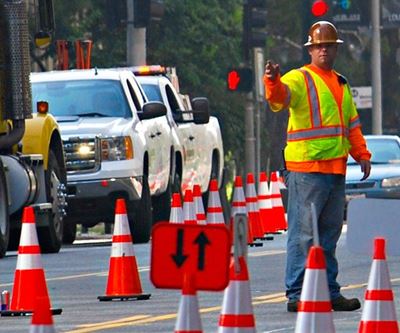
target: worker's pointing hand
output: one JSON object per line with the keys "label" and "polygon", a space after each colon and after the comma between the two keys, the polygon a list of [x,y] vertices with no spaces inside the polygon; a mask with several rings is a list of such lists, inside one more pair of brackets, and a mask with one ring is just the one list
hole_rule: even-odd
{"label": "worker's pointing hand", "polygon": [[265,66],[265,76],[269,79],[273,81],[274,81],[279,73],[280,69],[279,68],[279,64],[275,64],[272,60],[267,60],[267,62]]}

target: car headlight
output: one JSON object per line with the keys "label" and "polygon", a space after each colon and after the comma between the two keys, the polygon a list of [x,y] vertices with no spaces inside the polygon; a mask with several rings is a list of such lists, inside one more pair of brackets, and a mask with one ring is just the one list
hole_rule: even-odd
{"label": "car headlight", "polygon": [[395,177],[391,178],[386,178],[382,180],[382,187],[400,187],[400,177]]}
{"label": "car headlight", "polygon": [[133,159],[134,155],[132,141],[129,136],[122,136],[118,137],[101,138],[101,156],[102,160],[114,161],[121,160]]}

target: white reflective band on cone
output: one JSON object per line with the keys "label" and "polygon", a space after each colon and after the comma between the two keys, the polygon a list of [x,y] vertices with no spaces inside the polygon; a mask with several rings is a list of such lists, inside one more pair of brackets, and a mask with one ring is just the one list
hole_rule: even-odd
{"label": "white reflective band on cone", "polygon": [[113,235],[115,236],[126,235],[130,235],[129,223],[126,214],[116,214],[115,217],[114,228]]}
{"label": "white reflective band on cone", "polygon": [[133,257],[134,255],[134,249],[132,244],[130,243],[121,243],[113,242],[112,244],[111,253],[111,257]]}
{"label": "white reflective band on cone", "polygon": [[[231,280],[227,288],[229,288],[224,292],[228,292],[227,293],[223,300],[222,309],[224,310],[222,314],[253,314],[253,310],[251,305],[250,288],[248,281],[239,281]],[[231,301],[233,300],[238,300],[238,302]],[[248,285],[242,285],[246,283]]]}
{"label": "white reflective band on cone", "polygon": [[393,301],[376,301],[366,300],[364,302],[363,311],[361,319],[363,321],[392,321],[396,318],[395,314],[395,310],[394,306]]}
{"label": "white reflective band on cone", "polygon": [[34,223],[22,223],[21,234],[19,246],[31,245],[38,245],[38,241],[36,228],[36,224]]}
{"label": "white reflective band on cone", "polygon": [[368,283],[368,289],[371,290],[391,290],[392,288],[389,276],[388,268],[385,260],[375,259],[374,259],[372,263],[371,272],[374,274],[370,274],[370,275]]}
{"label": "white reflective band on cone", "polygon": [[326,287],[327,283],[327,277],[325,269],[312,269],[308,268],[305,273],[304,280],[310,282],[302,286],[302,293],[300,299],[306,301],[330,301],[330,296],[328,290]]}
{"label": "white reflective band on cone", "polygon": [[[313,313],[305,312],[299,312],[296,327],[295,333],[321,333],[325,332],[328,333],[335,332],[335,329],[333,325],[333,321],[329,318],[332,316],[332,312],[326,313],[319,313],[311,312]],[[310,332],[310,327],[314,328]],[[298,319],[301,315],[301,320]]]}
{"label": "white reflective band on cone", "polygon": [[175,327],[175,331],[185,331],[189,332],[195,330],[202,331],[202,327],[201,320],[199,314],[199,309],[197,295],[182,295],[180,301],[177,319]]}
{"label": "white reflective band on cone", "polygon": [[40,252],[39,254],[18,254],[16,269],[20,270],[43,269]]}

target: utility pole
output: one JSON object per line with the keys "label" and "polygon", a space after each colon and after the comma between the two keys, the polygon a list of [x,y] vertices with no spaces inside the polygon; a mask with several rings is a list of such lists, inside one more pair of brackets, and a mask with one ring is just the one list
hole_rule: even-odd
{"label": "utility pole", "polygon": [[371,72],[372,74],[372,134],[382,134],[382,108],[381,63],[381,49],[380,26],[380,0],[371,0],[371,6],[372,40]]}
{"label": "utility pole", "polygon": [[127,63],[128,66],[142,65],[146,65],[146,27],[135,28],[134,23],[134,2],[130,0],[127,0]]}
{"label": "utility pole", "polygon": [[[263,48],[265,47],[267,36],[266,30],[267,16],[267,0],[244,0],[243,5],[243,43],[245,58],[248,65],[252,64],[254,73],[254,81],[256,88],[254,92],[247,94],[246,105],[245,127],[246,131],[245,155],[246,159],[246,173],[253,173],[257,179],[260,169],[260,107],[259,102],[260,90],[260,82],[262,83],[261,73],[263,73],[264,61],[264,57]],[[256,121],[256,129],[254,124]]]}
{"label": "utility pole", "polygon": [[253,94],[254,93],[250,92],[246,94],[246,99],[245,122],[245,170],[246,174],[252,172],[254,176],[255,168],[255,147],[254,124],[254,109]]}
{"label": "utility pole", "polygon": [[255,159],[256,163],[255,173],[257,182],[259,181],[258,177],[261,170],[261,116],[262,108],[264,100],[264,88],[263,79],[265,60],[264,53],[264,49],[260,47],[256,47],[254,50],[254,67],[253,65],[255,76],[254,74],[255,82],[255,99],[256,103],[255,114],[255,155],[256,155]]}

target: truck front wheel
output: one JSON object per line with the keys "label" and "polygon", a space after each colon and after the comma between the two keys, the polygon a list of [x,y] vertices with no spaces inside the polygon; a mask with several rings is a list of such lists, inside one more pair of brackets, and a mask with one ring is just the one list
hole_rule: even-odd
{"label": "truck front wheel", "polygon": [[61,209],[63,205],[62,206],[61,200],[65,200],[60,195],[60,186],[62,186],[62,180],[63,178],[61,172],[56,156],[53,151],[49,151],[48,167],[45,172],[46,194],[48,202],[52,204],[52,210],[51,217],[47,226],[38,227],[38,236],[41,249],[43,253],[58,253],[61,247],[63,236],[63,213]]}
{"label": "truck front wheel", "polygon": [[2,164],[0,162],[0,258],[4,257],[8,246],[9,240],[9,224],[8,207],[7,190],[4,171]]}
{"label": "truck front wheel", "polygon": [[152,205],[149,185],[147,175],[143,175],[143,183],[141,199],[137,201],[130,201],[127,208],[128,212],[129,224],[132,237],[134,243],[145,243],[149,242],[152,224]]}

